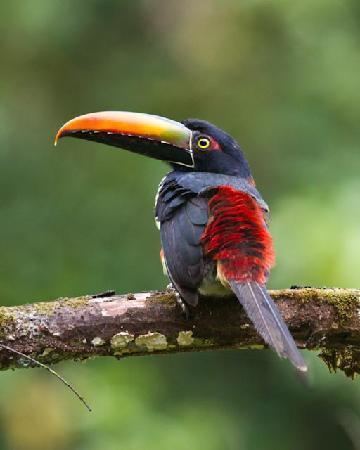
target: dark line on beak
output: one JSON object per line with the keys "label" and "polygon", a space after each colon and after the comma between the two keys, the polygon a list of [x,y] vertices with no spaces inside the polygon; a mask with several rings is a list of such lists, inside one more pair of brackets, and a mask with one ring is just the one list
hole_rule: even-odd
{"label": "dark line on beak", "polygon": [[163,161],[171,162],[177,164],[184,165],[188,167],[193,167],[193,162],[191,152],[190,150],[178,147],[163,141],[160,141],[146,137],[122,134],[118,133],[119,132],[88,130],[70,130],[68,131],[64,131],[61,137],[69,137],[96,142],[123,149],[139,154]]}

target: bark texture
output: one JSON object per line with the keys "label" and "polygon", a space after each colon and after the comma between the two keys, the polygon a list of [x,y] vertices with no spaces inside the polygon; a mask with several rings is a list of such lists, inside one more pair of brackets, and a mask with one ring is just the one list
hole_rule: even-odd
{"label": "bark texture", "polygon": [[[0,307],[0,342],[47,364],[51,364],[68,359],[81,360],[96,356],[114,356],[119,358],[125,356],[221,349],[264,348],[264,344],[235,298],[223,299],[201,299],[199,306],[191,311],[191,319],[185,318],[176,302],[174,293],[166,291],[121,295],[111,293],[71,298],[61,298],[55,301],[36,303],[12,307]],[[296,288],[270,291],[300,349],[316,350],[331,370],[341,369],[347,375],[352,377],[360,372],[360,289]],[[0,368],[29,367],[29,361],[2,348],[0,352]]]}

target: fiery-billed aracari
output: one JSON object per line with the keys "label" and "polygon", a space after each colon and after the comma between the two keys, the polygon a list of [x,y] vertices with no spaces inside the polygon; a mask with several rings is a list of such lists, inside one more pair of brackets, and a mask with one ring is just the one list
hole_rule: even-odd
{"label": "fiery-billed aracari", "polygon": [[154,115],[125,112],[99,112],[76,117],[65,124],[58,132],[56,139],[67,136],[103,143],[168,162],[173,169],[161,180],[156,198],[156,221],[160,230],[162,249],[161,253],[164,267],[170,280],[184,302],[192,307],[197,305],[199,296],[223,296],[235,294],[263,339],[282,357],[288,358],[299,371],[306,371],[307,367],[275,304],[267,292],[266,285],[270,270],[274,264],[273,242],[267,225],[268,207],[257,190],[244,154],[237,142],[228,134],[206,121],[194,119],[185,120],[181,123]]}

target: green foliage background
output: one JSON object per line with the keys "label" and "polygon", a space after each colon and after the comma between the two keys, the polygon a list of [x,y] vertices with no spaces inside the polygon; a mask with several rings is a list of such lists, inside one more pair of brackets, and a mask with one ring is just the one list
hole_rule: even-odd
{"label": "green foliage background", "polygon": [[[166,284],[158,261],[159,239],[153,223],[153,199],[158,182],[167,169],[164,164],[90,143],[65,139],[56,151],[52,148],[55,130],[73,115],[100,110],[126,110],[153,113],[177,119],[200,117],[214,122],[238,138],[245,149],[259,187],[272,209],[272,228],[278,254],[277,265],[271,276],[271,287],[285,287],[293,284],[359,287],[360,258],[359,157],[360,127],[360,3],[356,0],[265,0],[221,1],[14,0],[1,4],[0,38],[0,297],[3,305],[113,289],[124,292],[161,288]],[[0,374],[0,448],[8,450],[160,450],[164,449],[245,450],[360,449],[360,385],[339,374],[333,376],[313,354],[306,354],[311,369],[312,389],[302,387],[289,367],[269,352],[246,351],[139,358],[120,361],[102,359],[81,364],[71,363],[57,367],[78,387],[95,409],[89,415],[62,385],[39,369]]]}

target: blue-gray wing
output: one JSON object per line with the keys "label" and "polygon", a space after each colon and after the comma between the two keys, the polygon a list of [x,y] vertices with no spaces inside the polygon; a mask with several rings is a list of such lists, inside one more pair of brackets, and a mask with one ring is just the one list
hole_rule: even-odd
{"label": "blue-gray wing", "polygon": [[179,207],[174,212],[171,217],[161,223],[160,228],[161,241],[166,265],[169,277],[185,302],[194,306],[198,303],[198,295],[197,291],[203,278],[204,265],[202,248],[200,240],[208,220],[208,213],[207,200],[199,197],[192,197],[185,202]]}

